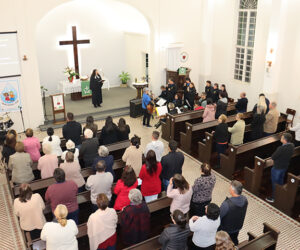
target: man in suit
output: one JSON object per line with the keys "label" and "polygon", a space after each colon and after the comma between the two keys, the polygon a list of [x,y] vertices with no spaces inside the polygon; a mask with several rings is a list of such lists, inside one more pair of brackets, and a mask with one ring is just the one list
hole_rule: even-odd
{"label": "man in suit", "polygon": [[290,142],[292,141],[292,137],[290,133],[284,133],[281,138],[282,145],[278,147],[271,157],[273,161],[273,166],[271,170],[272,192],[272,196],[266,198],[266,201],[273,203],[275,198],[275,190],[276,184],[280,185],[284,185],[284,180],[285,174],[288,168],[290,160],[293,154],[294,150],[294,144]]}
{"label": "man in suit", "polygon": [[81,124],[75,121],[74,120],[74,114],[70,112],[68,112],[67,115],[67,122],[63,127],[63,131],[62,129],[63,137],[67,140],[65,141],[72,140],[75,144],[76,148],[80,148],[81,142],[82,144],[81,138],[82,132],[82,128]]}
{"label": "man in suit", "polygon": [[235,106],[238,113],[243,113],[247,112],[247,108],[248,100],[246,97],[246,93],[244,92],[243,91],[240,95],[240,100],[239,98]]}

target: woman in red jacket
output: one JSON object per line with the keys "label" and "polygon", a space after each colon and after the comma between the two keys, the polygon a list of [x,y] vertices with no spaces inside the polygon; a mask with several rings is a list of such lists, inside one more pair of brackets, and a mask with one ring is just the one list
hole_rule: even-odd
{"label": "woman in red jacket", "polygon": [[114,207],[115,210],[119,211],[130,204],[130,199],[129,201],[128,195],[130,190],[135,188],[139,185],[137,180],[136,175],[132,167],[128,166],[123,171],[121,179],[117,181],[117,183],[114,189],[114,192],[117,196]]}
{"label": "woman in red jacket", "polygon": [[141,188],[142,195],[144,196],[145,200],[147,203],[156,199],[157,199],[158,195],[161,191],[161,184],[160,175],[162,171],[162,168],[161,163],[156,161],[156,155],[154,151],[150,150],[147,154],[146,158],[146,162],[142,167],[140,172],[139,177],[142,181]]}

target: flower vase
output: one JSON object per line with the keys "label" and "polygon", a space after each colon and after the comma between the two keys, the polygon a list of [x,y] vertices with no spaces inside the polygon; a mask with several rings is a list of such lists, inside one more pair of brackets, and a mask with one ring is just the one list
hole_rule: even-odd
{"label": "flower vase", "polygon": [[75,77],[71,76],[69,77],[68,78],[69,82],[72,83],[74,79],[74,78]]}

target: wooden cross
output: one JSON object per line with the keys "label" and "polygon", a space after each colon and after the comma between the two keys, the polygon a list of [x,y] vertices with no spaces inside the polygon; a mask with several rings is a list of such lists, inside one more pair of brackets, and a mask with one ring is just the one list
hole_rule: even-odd
{"label": "wooden cross", "polygon": [[83,40],[77,40],[77,35],[76,26],[72,26],[72,36],[73,40],[65,41],[59,41],[59,45],[73,45],[74,63],[75,67],[75,71],[78,75],[76,75],[76,78],[79,79],[79,69],[78,53],[78,49],[77,45],[80,44],[86,44],[90,43],[90,41],[89,39]]}

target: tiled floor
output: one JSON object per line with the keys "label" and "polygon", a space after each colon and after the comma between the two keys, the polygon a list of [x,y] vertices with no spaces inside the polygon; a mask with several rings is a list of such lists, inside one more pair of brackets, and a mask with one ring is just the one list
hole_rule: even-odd
{"label": "tiled floor", "polygon": [[[242,241],[247,239],[247,232],[250,231],[257,235],[261,235],[263,227],[262,223],[266,222],[278,229],[281,233],[278,242],[277,249],[284,250],[300,249],[300,223],[297,222],[286,216],[268,204],[246,191],[243,193],[248,197],[249,204],[244,226],[239,235],[239,240]],[[16,246],[21,239],[21,236],[15,227],[16,219],[10,217],[12,216],[11,205],[7,196],[8,195],[6,186],[2,184],[0,187],[0,241],[0,249],[23,249]],[[142,148],[144,148],[151,139],[151,134],[154,129],[142,127],[142,123],[141,118],[133,119],[129,117],[125,117],[131,128],[131,135],[137,134],[142,137]],[[213,194],[213,202],[220,205],[225,198],[229,194],[228,190],[230,181],[215,172],[217,179],[216,185]],[[185,161],[183,169],[183,174],[191,185],[194,181],[199,175],[199,169],[200,163],[190,156],[186,155]],[[41,139],[45,136],[45,132],[40,132],[38,131],[34,134]],[[98,124],[99,128],[103,127],[104,121],[99,121]],[[61,136],[61,128],[56,131],[57,135]],[[165,146],[165,153],[167,153],[167,144],[164,140]],[[155,120],[151,122],[154,124]],[[19,137],[22,139],[23,135]]]}

